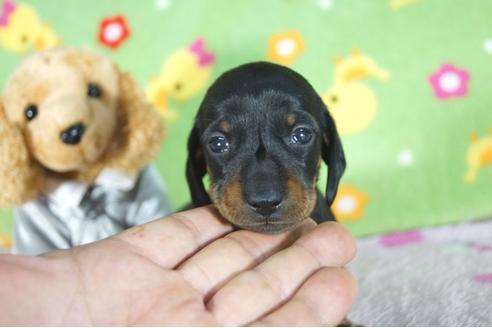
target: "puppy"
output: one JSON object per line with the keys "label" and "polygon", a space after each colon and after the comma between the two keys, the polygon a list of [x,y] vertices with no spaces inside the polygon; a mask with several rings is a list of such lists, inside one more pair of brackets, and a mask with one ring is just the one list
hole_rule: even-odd
{"label": "puppy", "polygon": [[[323,102],[310,84],[299,74],[286,67],[266,62],[257,62],[240,66],[225,73],[210,87],[198,111],[188,142],[188,156],[186,173],[194,207],[214,203],[222,215],[236,227],[264,233],[278,233],[292,229],[311,216],[317,223],[334,219],[330,207],[335,197],[340,179],[346,167],[344,152],[334,122]],[[321,159],[327,164],[329,170],[324,197],[316,187]],[[209,193],[205,188],[202,180],[207,172],[210,178]]]}

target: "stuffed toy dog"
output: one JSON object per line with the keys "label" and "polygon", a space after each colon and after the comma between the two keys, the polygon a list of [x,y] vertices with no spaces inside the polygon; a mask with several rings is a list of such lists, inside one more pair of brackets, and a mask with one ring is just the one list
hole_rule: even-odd
{"label": "stuffed toy dog", "polygon": [[85,50],[59,48],[38,53],[25,60],[7,81],[0,100],[0,207],[8,208],[15,207],[14,214],[15,220],[13,253],[36,254],[51,250],[67,248],[104,238],[121,230],[168,214],[170,210],[164,187],[156,170],[149,164],[158,153],[163,135],[163,128],[160,117],[146,101],[129,74],[123,72],[109,60]]}

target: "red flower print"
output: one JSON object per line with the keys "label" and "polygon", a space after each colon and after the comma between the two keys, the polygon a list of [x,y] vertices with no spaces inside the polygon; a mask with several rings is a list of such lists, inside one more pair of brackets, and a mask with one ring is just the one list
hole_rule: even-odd
{"label": "red flower print", "polygon": [[112,49],[116,49],[128,38],[130,34],[130,30],[127,24],[124,16],[120,15],[119,16],[109,17],[102,20],[100,24],[99,33],[98,38],[101,44]]}

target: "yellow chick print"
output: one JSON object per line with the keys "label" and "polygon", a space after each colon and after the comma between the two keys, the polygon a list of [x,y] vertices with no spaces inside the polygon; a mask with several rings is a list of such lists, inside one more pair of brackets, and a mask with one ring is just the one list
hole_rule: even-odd
{"label": "yellow chick print", "polygon": [[384,81],[389,78],[389,74],[387,70],[382,69],[369,57],[361,54],[359,50],[352,50],[351,55],[347,58],[339,58],[335,60],[335,68],[333,81],[333,86],[321,96],[336,121],[338,132],[343,135],[359,133],[370,125],[376,115],[378,104],[376,96],[371,89],[359,81],[365,78],[372,77]]}
{"label": "yellow chick print", "polygon": [[8,235],[0,234],[0,251],[3,247],[3,249],[10,249],[12,245],[12,238],[9,236]]}
{"label": "yellow chick print", "polygon": [[418,1],[419,0],[390,0],[390,6],[393,10],[397,10],[403,7],[414,3]]}
{"label": "yellow chick print", "polygon": [[172,99],[179,102],[185,101],[193,97],[205,88],[211,76],[212,66],[215,60],[215,55],[205,50],[205,42],[202,38],[198,38],[187,48],[178,50],[168,57],[163,65],[159,76],[151,78],[146,90],[147,97],[158,110],[166,120],[174,121],[177,117],[177,113],[169,109],[168,99]]}
{"label": "yellow chick print", "polygon": [[61,42],[51,27],[41,20],[35,9],[31,6],[26,4],[15,4],[10,0],[3,0],[2,9],[0,15],[0,45],[7,50],[15,53],[22,54],[32,49],[39,51],[59,45]]}
{"label": "yellow chick print", "polygon": [[476,181],[477,174],[479,169],[487,165],[492,165],[492,127],[489,131],[489,136],[479,139],[476,133],[471,133],[470,138],[471,144],[468,151],[467,160],[468,165],[469,169],[465,175],[465,182],[472,183]]}

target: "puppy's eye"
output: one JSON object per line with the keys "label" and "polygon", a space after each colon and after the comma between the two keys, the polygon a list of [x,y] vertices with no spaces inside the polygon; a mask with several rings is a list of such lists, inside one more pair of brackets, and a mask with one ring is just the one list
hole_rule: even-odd
{"label": "puppy's eye", "polygon": [[291,133],[290,140],[293,144],[306,144],[310,142],[312,138],[312,132],[310,129],[303,127],[299,127],[301,128],[297,128]]}
{"label": "puppy's eye", "polygon": [[223,153],[229,150],[229,144],[227,140],[224,136],[214,136],[209,139],[208,146],[211,151],[215,153]]}
{"label": "puppy's eye", "polygon": [[102,93],[102,92],[99,86],[93,83],[89,83],[88,87],[88,91],[87,93],[89,97],[97,98],[101,97]]}
{"label": "puppy's eye", "polygon": [[36,105],[32,104],[31,104],[27,106],[25,110],[25,116],[28,121],[30,121],[32,120],[37,116],[38,112],[38,108]]}

